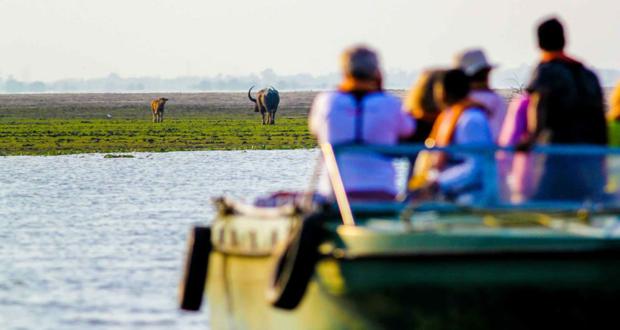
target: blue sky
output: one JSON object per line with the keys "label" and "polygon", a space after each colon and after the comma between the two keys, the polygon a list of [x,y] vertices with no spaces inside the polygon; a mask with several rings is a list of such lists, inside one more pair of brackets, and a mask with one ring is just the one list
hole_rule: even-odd
{"label": "blue sky", "polygon": [[450,63],[454,53],[464,48],[475,46],[485,48],[493,61],[506,68],[535,63],[536,59],[534,28],[536,22],[549,15],[559,15],[567,25],[570,51],[590,64],[603,68],[620,68],[620,2],[611,0],[438,0],[434,1],[368,0],[315,0],[311,1],[277,0],[244,1],[236,0],[0,0],[0,11],[3,17],[0,21],[0,77],[11,75],[19,79],[47,81],[64,78],[87,78],[104,76],[112,72],[125,76],[151,76],[170,77],[186,75],[248,74],[271,68],[281,74],[304,73],[319,74],[338,71],[338,55],[344,47],[361,41],[380,50],[385,69],[415,70],[426,67]]}

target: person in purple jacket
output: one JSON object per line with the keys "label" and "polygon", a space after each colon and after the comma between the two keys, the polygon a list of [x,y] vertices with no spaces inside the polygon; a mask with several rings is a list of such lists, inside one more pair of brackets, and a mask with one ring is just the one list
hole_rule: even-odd
{"label": "person in purple jacket", "polygon": [[[516,203],[520,203],[528,200],[533,194],[538,183],[538,176],[536,173],[536,168],[535,157],[531,154],[523,152],[502,152],[498,154],[498,167],[501,180],[500,185],[502,189],[502,197],[511,202]],[[505,120],[502,127],[498,140],[498,145],[502,147],[515,147],[529,134],[528,129],[528,109],[530,102],[530,96],[526,93],[521,95],[516,95],[509,104]]]}
{"label": "person in purple jacket", "polygon": [[[342,144],[370,144],[393,145],[398,143],[399,139],[411,135],[415,129],[415,120],[403,109],[400,99],[382,90],[382,77],[377,54],[372,50],[363,46],[356,46],[345,50],[341,58],[343,78],[338,90],[321,93],[315,98],[309,114],[309,128],[311,133],[316,136],[319,143]],[[348,152],[338,155],[337,162],[348,198],[354,199],[391,200],[397,196],[396,173],[392,160],[377,154]],[[319,195],[332,196],[332,188],[327,176],[323,173],[318,189]]]}

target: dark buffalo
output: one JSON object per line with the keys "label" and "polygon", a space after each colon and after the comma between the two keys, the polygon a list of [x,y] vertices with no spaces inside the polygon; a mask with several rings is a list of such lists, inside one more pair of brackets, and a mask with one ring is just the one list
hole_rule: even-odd
{"label": "dark buffalo", "polygon": [[248,97],[251,101],[255,103],[255,112],[260,112],[262,116],[262,124],[275,124],[275,116],[280,100],[278,91],[275,88],[271,87],[259,90],[256,99],[252,98],[251,91],[254,87],[253,85],[248,92]]}

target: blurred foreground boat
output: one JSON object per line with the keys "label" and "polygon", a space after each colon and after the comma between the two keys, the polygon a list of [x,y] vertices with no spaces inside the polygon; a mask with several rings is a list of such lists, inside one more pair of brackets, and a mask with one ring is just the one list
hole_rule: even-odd
{"label": "blurred foreground boat", "polygon": [[[620,306],[620,193],[620,150],[591,147],[540,147],[532,155],[548,162],[558,155],[579,161],[593,156],[605,163],[604,183],[600,196],[581,199],[565,198],[538,200],[531,198],[514,202],[510,174],[503,168],[510,150],[436,149],[432,152],[471,153],[485,158],[483,195],[470,203],[458,203],[439,199],[410,202],[384,202],[350,203],[342,187],[331,146],[323,145],[322,150],[338,203],[309,207],[304,201],[269,207],[259,207],[221,198],[216,201],[220,212],[210,226],[194,228],[181,293],[182,309],[197,310],[200,306],[205,287],[212,329],[321,329],[378,328],[453,329],[614,328],[616,306]],[[392,157],[411,157],[421,150],[421,146],[380,147],[376,146],[354,147],[338,147],[334,152],[370,152]],[[525,178],[544,182],[539,171],[536,178]]]}

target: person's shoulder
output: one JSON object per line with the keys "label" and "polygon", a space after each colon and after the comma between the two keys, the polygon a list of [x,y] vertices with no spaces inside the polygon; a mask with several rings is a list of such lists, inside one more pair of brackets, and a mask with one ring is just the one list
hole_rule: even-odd
{"label": "person's shoulder", "polygon": [[395,108],[400,110],[402,103],[401,99],[394,95],[388,92],[382,91],[378,92],[375,92],[368,95],[369,98],[375,100],[383,105],[391,108]]}
{"label": "person's shoulder", "polygon": [[492,98],[495,106],[507,107],[506,106],[506,98],[499,93],[495,91],[492,90],[491,92],[492,94]]}
{"label": "person's shoulder", "polygon": [[551,86],[561,86],[573,80],[569,67],[564,63],[560,61],[541,62],[536,68],[532,77],[532,79],[527,89],[530,92],[535,92],[541,89],[551,88]]}
{"label": "person's shoulder", "polygon": [[544,63],[539,63],[534,70],[532,75],[532,79],[534,80],[538,80],[542,77],[545,77],[554,72],[558,69],[557,65],[547,62],[542,62]]}
{"label": "person's shoulder", "polygon": [[373,93],[373,95],[377,95],[376,96],[391,102],[400,102],[400,98],[390,92],[386,91],[381,91]]}
{"label": "person's shoulder", "polygon": [[576,62],[552,61],[544,65],[545,74],[556,84],[560,84],[562,81],[565,85],[570,83],[579,85],[581,84],[585,84],[589,86],[594,85],[600,85],[597,74],[591,69],[581,62]]}
{"label": "person's shoulder", "polygon": [[470,108],[469,108],[460,115],[460,119],[457,123],[458,126],[466,126],[468,127],[472,125],[478,126],[483,125],[488,125],[489,122],[488,117],[488,112],[484,109],[479,106],[475,106]]}
{"label": "person's shoulder", "polygon": [[481,108],[480,106],[475,106],[468,109],[461,115],[466,117],[471,120],[477,120],[475,121],[481,120],[486,122],[487,120],[486,110]]}
{"label": "person's shoulder", "polygon": [[333,99],[339,96],[341,93],[337,91],[323,91],[325,92],[320,92],[315,96],[315,100],[322,100]]}
{"label": "person's shoulder", "polygon": [[317,105],[324,105],[322,106],[333,104],[347,98],[351,98],[347,94],[337,91],[324,91],[326,92],[321,92],[316,95],[314,99],[314,104]]}
{"label": "person's shoulder", "polygon": [[457,127],[461,129],[472,130],[486,130],[490,129],[489,122],[487,114],[485,110],[479,107],[473,107],[462,113],[460,118],[457,123]]}
{"label": "person's shoulder", "polygon": [[582,65],[580,69],[581,69],[586,77],[586,79],[588,79],[592,81],[599,81],[598,75],[590,68],[584,65]]}
{"label": "person's shoulder", "polygon": [[320,114],[327,114],[331,113],[340,109],[345,109],[354,106],[355,98],[350,94],[345,92],[337,91],[325,91],[327,92],[322,92],[317,95],[314,100],[310,111],[311,113]]}
{"label": "person's shoulder", "polygon": [[555,60],[556,61],[551,61],[540,64],[538,70],[540,75],[559,76],[571,76],[571,70],[569,66],[566,62]]}
{"label": "person's shoulder", "polygon": [[474,90],[470,93],[470,97],[475,100],[479,100],[482,102],[488,100],[491,102],[501,101],[503,102],[504,101],[504,97],[497,92],[491,89],[483,89],[481,90]]}

